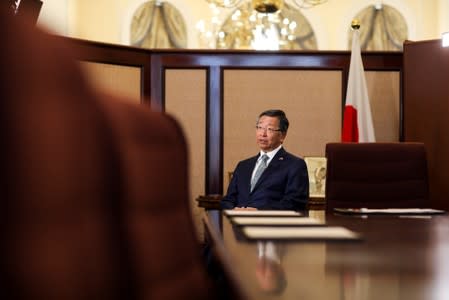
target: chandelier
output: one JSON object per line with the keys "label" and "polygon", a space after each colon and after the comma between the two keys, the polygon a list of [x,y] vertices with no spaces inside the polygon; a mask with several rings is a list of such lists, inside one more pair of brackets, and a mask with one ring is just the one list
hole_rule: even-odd
{"label": "chandelier", "polygon": [[[285,1],[289,2],[291,6],[292,5],[302,9],[306,9],[327,2],[327,0],[251,0],[253,8],[257,11],[261,13],[274,13],[282,9]],[[234,8],[238,6],[243,2],[248,0],[205,0],[208,2],[224,8]]]}
{"label": "chandelier", "polygon": [[325,2],[328,0],[206,0],[212,12],[212,17],[209,21],[201,20],[197,23],[197,27],[200,47],[215,49],[244,49],[267,50],[291,50],[295,49],[312,50],[316,49],[316,42],[313,31],[310,25],[300,12],[300,8],[308,8]]}

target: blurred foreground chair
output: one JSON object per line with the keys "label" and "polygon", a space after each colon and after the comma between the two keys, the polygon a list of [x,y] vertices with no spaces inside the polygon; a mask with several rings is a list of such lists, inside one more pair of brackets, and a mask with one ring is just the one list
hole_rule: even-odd
{"label": "blurred foreground chair", "polygon": [[430,207],[429,199],[427,165],[426,154],[424,144],[420,143],[328,143],[326,147],[327,168],[326,191],[326,205],[328,210],[338,207],[347,208],[356,207],[377,208],[405,208]]}
{"label": "blurred foreground chair", "polygon": [[122,203],[123,199],[119,159],[112,131],[93,93],[70,54],[71,50],[54,37],[35,29],[23,19],[16,19],[0,7],[0,32],[3,39],[1,56],[0,83],[0,132],[3,143],[1,150],[1,232],[1,256],[2,290],[6,299],[122,299],[134,290],[131,285],[132,276],[125,245],[127,240],[123,228]]}
{"label": "blurred foreground chair", "polygon": [[152,112],[146,107],[133,105],[126,103],[114,103],[105,98],[102,103],[109,116],[115,130],[122,162],[122,170],[125,177],[124,193],[126,200],[123,204],[127,232],[129,237],[131,262],[135,269],[137,293],[140,299],[182,299],[186,297],[193,299],[214,299],[218,297],[211,283],[206,277],[205,266],[202,260],[189,205],[187,150],[183,134],[175,121],[163,114]]}
{"label": "blurred foreground chair", "polygon": [[208,279],[204,267],[190,214],[188,195],[187,152],[183,135],[175,121],[163,114],[151,112],[149,108],[101,94],[91,88],[74,60],[70,49],[58,38],[43,33],[13,18],[0,8],[0,31],[3,41],[0,76],[0,135],[4,145],[0,148],[2,205],[0,216],[1,225],[1,284],[3,295],[8,299],[185,299],[215,299],[219,298]]}

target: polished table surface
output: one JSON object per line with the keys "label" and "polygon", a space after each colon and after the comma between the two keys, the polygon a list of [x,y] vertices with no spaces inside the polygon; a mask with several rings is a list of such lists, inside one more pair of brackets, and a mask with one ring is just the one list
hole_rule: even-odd
{"label": "polished table surface", "polygon": [[[205,216],[206,230],[220,247],[215,247],[224,260],[226,266],[248,299],[338,299],[343,300],[384,299],[449,299],[449,215],[419,216],[387,216],[371,215],[366,217],[334,214],[321,211],[310,211],[305,214],[322,219],[329,225],[343,226],[361,234],[363,240],[357,241],[249,241],[242,238],[237,227],[229,222],[228,217],[222,216],[220,211],[208,211]],[[263,249],[269,249],[271,260],[262,257]]]}

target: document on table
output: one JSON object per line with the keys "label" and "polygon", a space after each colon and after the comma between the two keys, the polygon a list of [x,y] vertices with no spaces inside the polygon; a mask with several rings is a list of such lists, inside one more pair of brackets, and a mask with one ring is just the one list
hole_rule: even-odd
{"label": "document on table", "polygon": [[316,241],[337,240],[360,240],[360,235],[346,228],[337,226],[311,227],[278,227],[268,226],[264,227],[258,226],[246,226],[241,229],[246,238],[250,239],[265,240],[263,239],[274,240],[282,239],[289,240],[312,240]]}
{"label": "document on table", "polygon": [[317,226],[324,225],[323,221],[314,218],[308,217],[256,217],[258,218],[252,217],[245,217],[232,217],[231,221],[233,224],[245,226],[248,225],[256,225],[285,226],[291,225],[292,226]]}
{"label": "document on table", "polygon": [[256,217],[265,216],[275,216],[279,217],[283,216],[290,217],[294,216],[298,217],[299,216],[303,216],[303,214],[299,212],[295,211],[287,210],[223,210],[224,214],[228,216],[258,216]]}
{"label": "document on table", "polygon": [[426,208],[393,208],[379,209],[357,208],[334,208],[335,213],[336,212],[350,214],[442,214],[446,211],[441,210]]}

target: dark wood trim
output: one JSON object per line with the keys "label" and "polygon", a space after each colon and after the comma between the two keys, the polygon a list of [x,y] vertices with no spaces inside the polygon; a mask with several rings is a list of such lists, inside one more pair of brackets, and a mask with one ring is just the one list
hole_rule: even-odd
{"label": "dark wood trim", "polygon": [[426,147],[431,207],[449,211],[449,204],[447,197],[449,190],[449,174],[447,170],[449,166],[449,126],[447,120],[449,112],[449,91],[447,77],[449,73],[449,48],[441,47],[441,39],[415,42],[405,42],[404,47],[404,83],[403,94],[404,109],[403,113],[404,135],[405,141],[418,142],[423,142]]}
{"label": "dark wood trim", "polygon": [[218,194],[222,193],[223,187],[223,166],[222,162],[223,160],[223,92],[222,71],[218,66],[214,66],[209,69],[208,80],[207,112],[207,126],[206,141],[207,145],[206,166],[206,194]]}
{"label": "dark wood trim", "polygon": [[[244,70],[253,69],[300,70],[340,70],[342,74],[342,108],[346,93],[350,59],[350,51],[287,51],[283,52],[242,50],[238,51],[218,50],[171,50],[145,49],[66,38],[84,52],[80,59],[99,62],[138,66],[142,68],[143,89],[142,94],[154,110],[165,110],[165,70],[174,68],[179,69],[207,69],[206,104],[206,139],[205,194],[223,194],[223,78],[224,70],[231,69],[240,69]],[[403,106],[402,102],[403,58],[402,52],[363,52],[362,57],[364,65],[366,71],[398,71],[400,75],[400,139],[403,140]]]}
{"label": "dark wood trim", "polygon": [[137,67],[141,69],[141,103],[150,104],[151,94],[150,96],[151,86],[151,57],[148,51],[144,49],[124,46],[122,45],[109,44],[89,41],[74,38],[60,37],[64,39],[74,47],[78,56],[77,59],[92,62]]}
{"label": "dark wood trim", "polygon": [[[225,70],[233,69],[252,70],[262,69],[285,70],[342,70],[342,92],[341,99],[345,98],[350,58],[350,51],[296,52],[265,52],[243,51],[196,51],[188,50],[183,52],[175,51],[163,51],[151,52],[152,57],[158,57],[158,67],[153,63],[153,74],[160,74],[156,68],[188,68],[209,67],[209,73],[207,79],[207,89],[206,144],[206,194],[223,194],[223,189],[223,75]],[[402,79],[402,53],[394,52],[368,52],[362,54],[366,71],[399,71]],[[399,108],[402,112],[402,102]],[[159,82],[154,79],[153,83]],[[157,84],[151,86],[161,86]]]}

